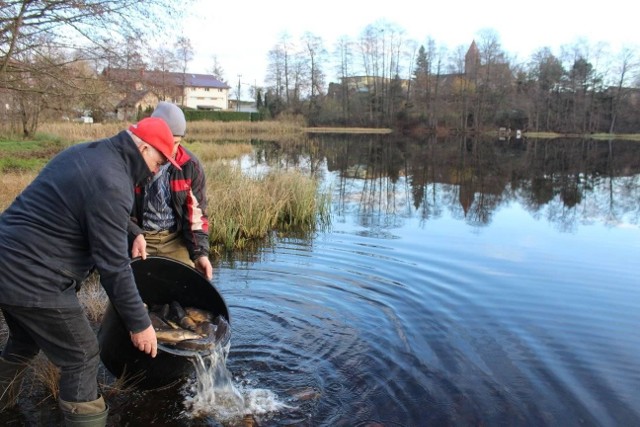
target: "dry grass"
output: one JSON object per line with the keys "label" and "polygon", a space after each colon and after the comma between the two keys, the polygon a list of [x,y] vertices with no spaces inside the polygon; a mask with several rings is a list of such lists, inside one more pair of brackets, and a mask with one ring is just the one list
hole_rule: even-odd
{"label": "dry grass", "polygon": [[206,163],[223,159],[230,159],[239,157],[243,155],[252,153],[253,149],[252,145],[248,143],[211,143],[196,142],[192,143],[184,143],[185,147],[191,150],[199,158],[202,163]]}
{"label": "dry grass", "polygon": [[126,368],[121,377],[113,379],[109,376],[105,376],[97,379],[101,390],[105,398],[107,398],[123,394],[128,394],[137,390],[137,384],[144,379],[144,372],[140,372],[134,376],[126,375]]}
{"label": "dry grass", "polygon": [[[27,376],[31,375],[30,380],[26,379],[23,383],[21,392],[23,395],[26,391],[25,384],[30,384],[31,392],[37,391],[38,395],[42,394],[42,400],[36,404],[40,404],[49,399],[57,400],[59,396],[59,389],[60,371],[43,353],[39,353],[33,360],[29,362],[29,369]],[[136,383],[142,380],[142,372],[136,377],[124,376],[114,379],[107,375],[98,378],[99,387],[105,397],[111,397],[131,393],[136,390]]]}
{"label": "dry grass", "polygon": [[32,386],[40,390],[44,390],[46,394],[43,399],[43,401],[51,397],[52,399],[57,400],[59,395],[59,389],[60,371],[41,351],[29,364],[33,377],[31,383]]}
{"label": "dry grass", "polygon": [[18,194],[35,178],[37,172],[26,172],[22,173],[16,172],[18,173],[5,173],[0,176],[0,212],[4,211],[13,201]]}
{"label": "dry grass", "polygon": [[49,137],[66,141],[73,143],[96,140],[114,135],[127,128],[129,123],[120,122],[118,123],[106,123],[86,124],[71,122],[52,122],[41,124],[38,130],[39,135],[44,138]]}
{"label": "dry grass", "polygon": [[103,287],[101,286],[99,276],[95,271],[85,280],[77,296],[89,320],[95,324],[99,324],[107,308],[109,301],[108,297]]}
{"label": "dry grass", "polygon": [[[336,133],[359,134],[387,134],[393,131],[387,128],[353,128],[331,127],[307,127],[303,119],[296,116],[289,116],[275,121],[248,122],[194,121],[188,121],[187,126],[187,133],[183,139],[188,143],[199,143],[229,141],[248,141],[252,139],[275,140],[288,139],[302,136],[306,133]],[[75,142],[90,141],[114,135],[128,127],[130,123],[125,122],[86,124],[67,122],[58,122],[56,123],[45,123],[40,126],[38,133],[49,136],[55,136],[66,141]]]}
{"label": "dry grass", "polygon": [[263,238],[273,230],[288,231],[293,229],[306,230],[313,229],[319,221],[324,225],[328,220],[328,196],[318,194],[317,182],[311,178],[296,172],[273,172],[261,178],[254,178],[244,175],[238,168],[223,162],[217,162],[207,167],[207,193],[209,199],[216,203],[209,203],[208,212],[210,223],[210,241],[214,253],[219,255],[221,250],[244,249],[250,241]]}
{"label": "dry grass", "polygon": [[187,133],[184,139],[189,142],[238,141],[257,139],[271,140],[278,139],[284,136],[301,135],[304,133],[304,123],[299,121],[291,120],[285,120],[281,121],[245,122],[226,122],[198,121],[188,122]]}
{"label": "dry grass", "polygon": [[[185,142],[246,141],[253,139],[276,139],[284,136],[299,135],[305,132],[305,121],[297,117],[287,117],[276,121],[248,122],[193,121],[188,121],[187,126],[187,133],[184,138]],[[129,122],[121,122],[86,124],[71,122],[51,122],[41,124],[38,131],[39,135],[46,137],[57,138],[74,143],[94,140],[114,135],[130,126]]]}

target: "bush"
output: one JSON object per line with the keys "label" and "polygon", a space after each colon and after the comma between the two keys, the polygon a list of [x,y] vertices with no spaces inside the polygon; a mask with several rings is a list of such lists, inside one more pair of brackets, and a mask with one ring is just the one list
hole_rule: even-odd
{"label": "bush", "polygon": [[234,121],[262,121],[262,114],[260,113],[239,112],[233,111],[216,111],[194,110],[185,110],[184,112],[187,121],[201,121],[205,120],[212,121],[221,121],[225,122]]}

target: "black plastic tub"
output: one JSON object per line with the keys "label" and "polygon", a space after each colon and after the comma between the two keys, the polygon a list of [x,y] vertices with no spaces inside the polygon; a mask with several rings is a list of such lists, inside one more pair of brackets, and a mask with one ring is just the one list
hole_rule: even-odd
{"label": "black plastic tub", "polygon": [[[124,376],[135,386],[145,389],[164,387],[187,377],[194,367],[190,359],[195,354],[189,351],[179,350],[159,344],[156,359],[151,357],[133,346],[130,336],[116,310],[109,304],[98,333],[102,363],[115,376],[119,378]],[[147,260],[135,259],[131,264],[139,292],[143,301],[149,306],[177,301],[184,307],[196,307],[224,317],[230,325],[231,321],[226,303],[214,285],[195,269],[183,263],[164,257],[147,257]],[[227,335],[226,342],[217,343],[225,346],[229,339]]]}

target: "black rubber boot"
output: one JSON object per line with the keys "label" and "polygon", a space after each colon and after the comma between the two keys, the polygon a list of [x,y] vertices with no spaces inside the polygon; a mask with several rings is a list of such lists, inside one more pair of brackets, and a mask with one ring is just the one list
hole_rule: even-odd
{"label": "black rubber boot", "polygon": [[61,399],[59,401],[59,405],[64,414],[65,426],[70,427],[104,427],[106,424],[108,413],[108,408],[101,395],[98,399],[90,402],[67,402]]}
{"label": "black rubber boot", "polygon": [[10,362],[1,357],[0,358],[0,411],[13,407],[17,402],[17,398],[21,390],[22,385],[22,381],[26,372],[28,365],[25,363]]}

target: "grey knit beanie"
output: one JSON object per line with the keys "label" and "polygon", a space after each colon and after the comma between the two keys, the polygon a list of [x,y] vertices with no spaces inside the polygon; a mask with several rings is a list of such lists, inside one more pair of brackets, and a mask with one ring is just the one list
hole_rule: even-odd
{"label": "grey knit beanie", "polygon": [[160,101],[151,115],[153,117],[158,117],[164,120],[169,126],[174,136],[184,136],[186,129],[186,120],[183,111],[175,104],[164,101]]}

